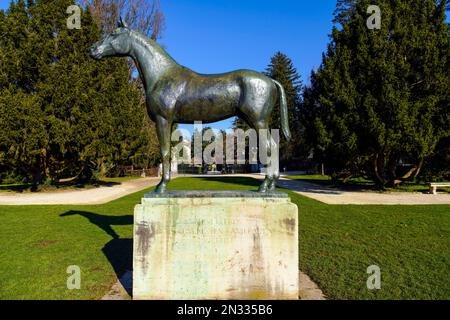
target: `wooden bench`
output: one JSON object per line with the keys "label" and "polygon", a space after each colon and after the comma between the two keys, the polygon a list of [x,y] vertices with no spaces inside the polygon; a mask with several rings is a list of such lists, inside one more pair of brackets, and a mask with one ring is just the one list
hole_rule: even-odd
{"label": "wooden bench", "polygon": [[442,187],[450,187],[450,182],[442,182],[438,183],[430,183],[430,189],[429,189],[431,194],[437,194],[437,188]]}

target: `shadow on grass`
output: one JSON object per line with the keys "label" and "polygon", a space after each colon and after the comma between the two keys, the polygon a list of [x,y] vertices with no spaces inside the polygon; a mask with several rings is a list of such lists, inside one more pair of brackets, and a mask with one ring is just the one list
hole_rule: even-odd
{"label": "shadow on grass", "polygon": [[124,277],[125,274],[132,271],[133,261],[133,239],[123,238],[125,239],[115,238],[108,242],[102,249],[102,251],[108,260],[111,264],[116,274],[117,278],[121,283],[124,288],[131,297],[132,295],[132,277],[128,278]]}
{"label": "shadow on grass", "polygon": [[119,185],[122,183],[118,182],[107,181],[97,180],[99,181],[85,182],[75,182],[77,181],[69,182],[57,182],[53,184],[50,185],[57,188],[67,188],[71,187],[76,188],[85,188],[90,186],[101,187],[99,186],[107,187],[111,187]]}
{"label": "shadow on grass", "polygon": [[72,210],[60,215],[62,217],[78,215],[85,217],[89,222],[96,225],[106,233],[112,237],[110,241],[106,243],[101,250],[112,266],[117,277],[129,295],[132,296],[132,285],[129,280],[125,282],[124,275],[127,272],[132,271],[133,240],[128,238],[120,238],[118,234],[113,230],[111,226],[116,225],[133,225],[133,215],[115,216],[105,215],[89,212]]}
{"label": "shadow on grass", "polygon": [[27,190],[30,190],[31,186],[30,184],[8,184],[6,185],[0,185],[0,190],[3,191],[9,191],[14,192],[21,193]]}
{"label": "shadow on grass", "polygon": [[35,192],[48,191],[52,191],[60,189],[83,189],[93,187],[111,187],[116,186],[121,184],[120,182],[100,181],[88,182],[73,181],[61,182],[55,182],[48,185],[38,185],[37,187],[27,183],[21,184],[12,184],[0,185],[0,191],[7,191],[20,193],[28,191]]}
{"label": "shadow on grass", "polygon": [[[294,182],[297,180],[277,180],[277,187],[294,191],[304,192],[308,192],[322,194],[339,194],[339,191],[328,188],[324,185],[308,184],[298,184]],[[202,181],[210,181],[235,185],[242,185],[250,187],[249,190],[253,190],[258,188],[262,181],[254,178],[248,177],[232,177],[201,177],[195,178]],[[297,181],[303,181],[302,179]]]}
{"label": "shadow on grass", "polygon": [[344,182],[341,180],[334,180],[328,179],[328,180],[308,178],[289,178],[289,176],[285,177],[289,179],[295,181],[311,183],[325,187],[343,190],[344,191],[377,191],[382,190],[377,187],[373,182],[369,181],[354,181]]}

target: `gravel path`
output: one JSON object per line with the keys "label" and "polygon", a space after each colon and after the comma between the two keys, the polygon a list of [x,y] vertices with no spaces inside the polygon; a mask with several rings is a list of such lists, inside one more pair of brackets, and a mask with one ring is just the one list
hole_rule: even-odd
{"label": "gravel path", "polygon": [[33,193],[14,193],[6,192],[0,193],[0,205],[55,205],[59,204],[72,205],[103,204],[108,202],[155,185],[159,182],[160,178],[153,177],[149,178],[144,178],[127,181],[115,186],[94,188],[93,189],[81,190]]}

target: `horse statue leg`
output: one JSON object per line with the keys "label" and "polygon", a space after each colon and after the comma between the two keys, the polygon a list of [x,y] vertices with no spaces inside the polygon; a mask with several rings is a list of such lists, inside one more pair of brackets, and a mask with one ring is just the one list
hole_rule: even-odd
{"label": "horse statue leg", "polygon": [[[265,170],[265,178],[262,183],[259,187],[258,192],[263,193],[267,192],[270,188],[272,180],[272,176],[270,162],[270,143],[267,137],[268,133],[268,128],[267,121],[259,120],[261,121],[255,121],[249,123],[251,127],[257,131],[258,141],[258,146],[260,154],[260,159]],[[265,143],[265,150],[266,154],[262,154],[260,150],[264,150],[263,145]],[[266,135],[265,137],[262,135]]]}
{"label": "horse statue leg", "polygon": [[267,190],[274,191],[276,187],[276,182],[279,178],[280,176],[279,165],[279,147],[275,141],[273,137],[272,133],[268,133],[269,139],[268,145],[269,144],[270,145],[268,154],[269,153],[270,154],[269,159],[268,165],[270,168],[269,170],[270,174],[269,179],[270,177],[270,182]]}
{"label": "horse statue leg", "polygon": [[160,149],[162,157],[162,178],[155,190],[156,193],[165,193],[167,184],[170,180],[170,147],[171,127],[171,123],[159,115],[156,119],[156,126],[157,134],[160,145]]}
{"label": "horse statue leg", "polygon": [[279,154],[278,145],[273,136],[273,132],[269,132],[267,126],[263,126],[262,129],[258,132],[259,142],[259,149],[264,150],[263,146],[265,142],[265,154],[260,153],[260,157],[264,157],[263,162],[262,160],[266,173],[265,178],[263,182],[260,186],[258,191],[261,192],[274,191],[276,187],[276,182],[279,178],[280,175],[279,170]]}

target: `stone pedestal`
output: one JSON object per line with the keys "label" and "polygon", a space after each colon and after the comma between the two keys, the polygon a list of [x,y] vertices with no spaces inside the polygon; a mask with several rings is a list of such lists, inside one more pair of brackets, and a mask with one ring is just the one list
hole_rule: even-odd
{"label": "stone pedestal", "polygon": [[261,194],[249,191],[186,191],[173,191],[163,195],[148,193],[135,208],[134,217],[133,292],[133,299],[298,299],[298,212],[297,208],[284,193]]}

